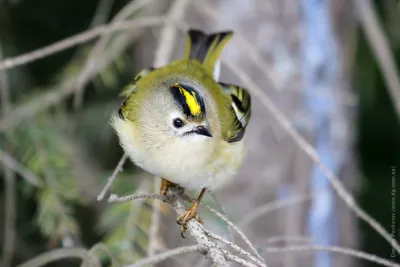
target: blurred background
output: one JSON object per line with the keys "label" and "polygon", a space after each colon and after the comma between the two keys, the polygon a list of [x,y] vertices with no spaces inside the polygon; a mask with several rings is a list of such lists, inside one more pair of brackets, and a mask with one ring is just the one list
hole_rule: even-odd
{"label": "blurred background", "polygon": [[[117,96],[142,68],[152,66],[161,37],[160,32],[166,23],[210,31],[232,29],[236,33],[223,52],[221,81],[238,84],[248,88],[253,97],[253,114],[247,134],[248,154],[239,174],[231,184],[214,194],[231,220],[240,227],[266,260],[267,266],[311,266],[320,267],[343,266],[379,266],[374,263],[343,255],[310,250],[300,252],[268,253],[268,246],[280,247],[299,245],[341,246],[361,250],[400,264],[400,255],[393,254],[391,245],[366,223],[360,220],[336,193],[323,173],[271,112],[271,105],[276,106],[303,138],[313,146],[324,164],[333,171],[364,211],[377,220],[395,239],[399,240],[400,213],[392,209],[399,197],[392,189],[399,188],[396,177],[400,176],[400,111],[400,4],[394,0],[330,0],[204,0],[200,1],[120,0],[0,0],[0,87],[1,91],[0,150],[0,246],[2,267],[15,266],[55,248],[84,247],[105,266],[122,266],[147,256],[150,244],[159,252],[184,244],[194,244],[190,238],[181,239],[175,213],[165,204],[157,204],[161,212],[160,226],[155,241],[150,236],[153,202],[149,200],[117,204],[109,204],[96,198],[122,156],[122,151],[109,124],[110,114],[117,110],[123,99]],[[121,195],[158,190],[152,178],[128,161],[111,188],[111,192]],[[58,44],[54,52],[32,61],[14,61],[4,70],[4,60],[19,56],[88,30],[93,38],[81,35],[79,44],[67,49]],[[159,266],[209,266],[199,253],[190,253],[161,262]],[[205,209],[201,209],[200,214],[207,228],[228,238],[227,225]],[[172,42],[172,60],[183,56],[185,37],[181,29],[166,42]],[[123,29],[98,37],[99,26],[120,21],[133,21]],[[45,266],[80,266],[80,259],[61,259]],[[208,195],[204,202],[217,209],[222,210]],[[235,241],[246,249],[245,244],[236,236]]]}

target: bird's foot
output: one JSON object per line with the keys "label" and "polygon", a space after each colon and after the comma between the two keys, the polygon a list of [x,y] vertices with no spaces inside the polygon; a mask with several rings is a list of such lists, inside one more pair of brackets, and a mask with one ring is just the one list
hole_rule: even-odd
{"label": "bird's foot", "polygon": [[187,224],[191,219],[195,219],[196,220],[200,223],[203,224],[203,222],[198,215],[198,208],[199,204],[197,201],[191,206],[192,207],[183,214],[177,218],[177,222],[180,226],[181,224],[181,235],[184,239],[185,238],[184,234],[187,229]]}
{"label": "bird's foot", "polygon": [[160,194],[164,196],[167,196],[168,190],[170,188],[176,188],[180,190],[182,190],[184,189],[177,184],[171,182],[163,178],[162,178],[160,190]]}

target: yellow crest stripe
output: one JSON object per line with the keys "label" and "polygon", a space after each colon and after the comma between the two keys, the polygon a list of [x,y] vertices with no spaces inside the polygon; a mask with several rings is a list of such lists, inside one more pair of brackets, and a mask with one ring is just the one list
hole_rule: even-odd
{"label": "yellow crest stripe", "polygon": [[190,112],[193,116],[196,116],[200,114],[201,112],[201,106],[197,99],[196,92],[192,91],[193,92],[189,92],[184,88],[182,87],[178,84],[174,85],[179,89],[180,93],[184,96],[187,104],[189,108]]}

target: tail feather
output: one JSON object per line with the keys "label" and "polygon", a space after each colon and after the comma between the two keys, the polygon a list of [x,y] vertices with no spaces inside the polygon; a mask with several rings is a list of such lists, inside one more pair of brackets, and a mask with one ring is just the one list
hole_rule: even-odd
{"label": "tail feather", "polygon": [[228,41],[230,40],[233,35],[233,31],[215,32],[217,33],[207,34],[202,31],[194,29],[192,29],[187,32],[187,39],[186,52],[185,59],[196,59],[203,63],[204,66],[212,72],[214,72],[214,69],[223,49]]}

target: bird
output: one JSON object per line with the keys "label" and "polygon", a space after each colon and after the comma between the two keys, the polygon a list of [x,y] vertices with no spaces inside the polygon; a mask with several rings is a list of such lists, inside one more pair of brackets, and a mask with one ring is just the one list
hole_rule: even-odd
{"label": "bird", "polygon": [[118,111],[111,116],[111,124],[124,151],[135,165],[152,174],[161,178],[160,194],[167,195],[169,188],[173,187],[190,190],[201,190],[198,198],[186,212],[177,218],[177,223],[181,225],[181,234],[187,230],[187,224],[192,218],[203,223],[198,214],[199,205],[206,191],[217,189],[229,183],[237,174],[247,152],[245,142],[245,133],[251,117],[251,97],[247,89],[237,85],[218,81],[221,53],[228,42],[233,36],[233,31],[222,31],[209,33],[193,28],[186,31],[186,48],[184,57],[164,66],[146,68],[139,72],[120,94],[125,97]]}

